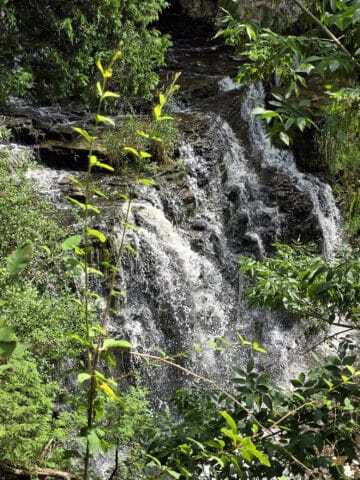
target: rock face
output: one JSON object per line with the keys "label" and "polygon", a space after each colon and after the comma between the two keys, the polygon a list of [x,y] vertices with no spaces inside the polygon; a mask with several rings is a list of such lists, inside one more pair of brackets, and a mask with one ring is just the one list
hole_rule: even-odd
{"label": "rock face", "polygon": [[194,19],[199,19],[207,21],[213,22],[216,17],[218,13],[218,8],[216,0],[178,0],[182,13]]}
{"label": "rock face", "polygon": [[200,20],[214,25],[219,23],[219,18],[223,13],[220,7],[224,8],[230,12],[238,16],[243,19],[249,19],[257,21],[263,21],[269,24],[282,21],[282,17],[289,16],[296,19],[299,13],[298,9],[290,2],[285,0],[273,6],[268,0],[247,0],[234,2],[233,0],[174,0],[171,2],[172,8],[178,8],[182,15],[186,15],[195,20]]}

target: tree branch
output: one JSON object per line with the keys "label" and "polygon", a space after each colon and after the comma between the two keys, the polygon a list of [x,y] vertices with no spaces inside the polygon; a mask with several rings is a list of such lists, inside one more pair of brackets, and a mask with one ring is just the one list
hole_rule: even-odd
{"label": "tree branch", "polygon": [[45,477],[59,478],[63,480],[82,480],[82,478],[77,475],[67,472],[55,469],[49,468],[36,468],[29,470],[22,468],[17,468],[7,465],[0,465],[0,469],[8,473],[21,477],[30,477],[34,476]]}

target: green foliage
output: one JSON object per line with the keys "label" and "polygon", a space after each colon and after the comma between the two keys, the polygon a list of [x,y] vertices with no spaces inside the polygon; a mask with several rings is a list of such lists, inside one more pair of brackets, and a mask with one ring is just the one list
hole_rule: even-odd
{"label": "green foliage", "polygon": [[321,130],[316,137],[319,151],[331,173],[335,175],[334,190],[340,205],[345,221],[346,232],[348,236],[348,240],[358,246],[360,225],[360,197],[358,181],[360,174],[360,139],[359,132],[360,110],[360,90],[356,88],[344,88],[334,91],[329,88],[327,92],[332,100],[332,104],[328,109],[329,114],[325,117]]}
{"label": "green foliage", "polygon": [[[151,119],[147,117],[140,117],[136,115],[132,115],[124,120],[123,123],[106,132],[102,139],[107,152],[114,166],[124,168],[129,157],[125,147],[130,145],[137,150],[148,151],[152,155],[145,162],[143,166],[144,170],[151,170],[151,166],[155,162],[165,164],[171,163],[176,143],[179,137],[179,133],[174,123],[174,119],[166,113],[160,119],[156,117],[155,112],[166,103],[167,105],[171,97],[175,94],[178,89],[176,82],[180,75],[177,74],[172,84],[166,92],[159,93],[159,104],[153,108],[153,115]],[[160,102],[165,102],[162,106]]]}
{"label": "green foliage", "polygon": [[10,359],[7,370],[0,372],[0,452],[1,462],[15,466],[31,468],[37,464],[45,446],[56,434],[52,414],[54,408],[54,398],[57,390],[53,383],[43,383],[34,362],[26,357]]}
{"label": "green foliage", "polygon": [[357,251],[350,248],[345,248],[330,258],[325,258],[316,252],[313,246],[296,246],[292,247],[280,244],[274,244],[276,251],[273,257],[258,261],[245,257],[241,258],[241,272],[248,273],[254,280],[254,284],[247,288],[246,295],[251,306],[258,305],[275,310],[287,310],[298,318],[308,320],[314,327],[325,327],[334,322],[357,328],[360,319],[358,306],[359,302],[360,261]]}
{"label": "green foliage", "polygon": [[253,360],[249,361],[245,370],[236,369],[234,401],[224,396],[196,390],[192,392],[178,392],[176,402],[180,419],[176,422],[166,419],[155,428],[149,450],[150,458],[157,457],[157,478],[166,478],[169,471],[174,472],[174,478],[197,479],[203,478],[226,479],[278,478],[282,475],[305,475],[311,478],[320,478],[320,471],[334,479],[344,478],[343,463],[351,464],[358,456],[357,446],[359,401],[360,395],[358,379],[360,373],[354,366],[355,357],[352,353],[353,345],[348,341],[344,341],[335,355],[327,357],[306,375],[301,373],[298,378],[292,380],[293,387],[291,391],[274,386],[267,376],[256,371]]}
{"label": "green foliage", "polygon": [[[328,121],[328,117],[333,114],[333,110],[339,107],[342,89],[351,86],[358,92],[358,73],[360,66],[358,60],[360,41],[360,8],[357,0],[348,1],[312,2],[307,6],[295,1],[304,15],[297,23],[296,27],[300,34],[294,35],[279,33],[252,23],[242,23],[228,14],[223,21],[228,25],[218,33],[230,44],[235,45],[244,59],[239,68],[237,80],[242,81],[264,80],[271,83],[277,91],[274,95],[275,99],[269,102],[273,109],[256,108],[254,113],[268,122],[270,136],[289,147],[297,130],[301,132],[306,128],[312,128]],[[320,90],[321,100],[314,101],[312,87],[316,82],[321,84]],[[333,95],[327,96],[324,92],[329,83],[334,85]],[[353,98],[351,107],[358,110],[358,100]],[[341,33],[341,41],[335,36]],[[347,132],[345,125],[341,131]]]}
{"label": "green foliage", "polygon": [[[144,164],[152,155],[141,148],[126,146],[122,149],[134,158],[135,166],[135,179],[128,192],[118,194],[119,203],[126,205],[119,210],[126,212],[119,219],[122,226],[122,234],[117,250],[117,256],[111,261],[102,262],[100,267],[94,268],[91,263],[91,257],[95,242],[106,243],[108,240],[105,234],[96,228],[101,211],[99,203],[91,204],[97,198],[107,198],[105,194],[93,186],[93,168],[114,172],[112,165],[101,162],[94,153],[95,136],[82,128],[74,127],[73,130],[84,138],[88,144],[88,167],[84,182],[74,179],[75,184],[81,187],[85,193],[84,200],[80,201],[71,197],[67,197],[82,213],[82,228],[80,234],[73,235],[62,242],[61,249],[67,253],[63,260],[75,276],[82,275],[83,281],[79,289],[81,296],[79,302],[82,308],[83,334],[75,334],[71,337],[76,340],[84,355],[85,361],[78,373],[79,394],[75,402],[81,425],[79,436],[84,439],[85,449],[81,454],[83,461],[83,479],[89,480],[91,458],[101,449],[107,451],[112,441],[116,444],[134,428],[130,422],[121,424],[116,417],[125,407],[121,392],[117,391],[117,384],[112,375],[116,362],[116,352],[130,351],[131,345],[126,339],[115,339],[108,337],[107,328],[108,321],[116,303],[117,297],[124,297],[124,292],[117,290],[115,284],[124,251],[136,254],[135,247],[126,243],[126,231],[137,227],[128,222],[132,202],[139,184],[151,186],[154,182],[141,176]],[[95,129],[104,124],[115,126],[113,120],[101,113],[106,99],[119,97],[107,88],[107,83],[112,77],[115,65],[122,57],[122,51],[116,50],[109,63],[105,67],[99,59],[97,65],[102,80],[96,83],[98,102],[96,113],[94,117]],[[176,81],[179,75],[176,75],[173,82],[165,93],[160,93],[159,102],[153,109],[154,122],[158,123],[172,119],[163,112],[169,98],[178,88]],[[141,130],[137,132],[137,136],[152,141],[161,142],[161,138],[155,136],[154,127],[149,134]],[[97,278],[97,283],[101,282],[108,295],[103,297],[92,287],[92,278]],[[113,421],[114,429],[110,431],[106,424],[106,413],[111,408],[114,412]]]}
{"label": "green foliage", "polygon": [[54,0],[50,9],[47,1],[43,0],[20,2],[11,0],[2,6],[0,43],[2,47],[0,57],[3,67],[0,76],[2,86],[1,101],[7,100],[8,95],[22,96],[29,88],[34,99],[49,103],[65,102],[82,100],[88,103],[94,93],[91,89],[91,79],[95,73],[93,56],[96,51],[98,58],[106,57],[120,40],[124,42],[124,56],[118,64],[113,77],[117,81],[116,89],[127,95],[138,95],[149,96],[152,89],[156,86],[158,79],[155,69],[164,64],[164,54],[170,43],[167,36],[163,36],[150,25],[158,19],[161,12],[167,5],[166,0],[145,0],[141,2],[134,0],[79,1],[77,2]]}

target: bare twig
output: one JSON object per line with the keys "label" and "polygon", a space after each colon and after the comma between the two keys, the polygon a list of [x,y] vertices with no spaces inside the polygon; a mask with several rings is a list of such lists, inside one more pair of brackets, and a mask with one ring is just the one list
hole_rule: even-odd
{"label": "bare twig", "polygon": [[349,331],[354,330],[355,327],[348,326],[348,327],[341,331],[336,332],[330,335],[328,335],[324,337],[318,342],[314,345],[312,346],[304,352],[302,353],[305,355],[320,345],[327,340],[328,340],[341,334],[345,333]]}

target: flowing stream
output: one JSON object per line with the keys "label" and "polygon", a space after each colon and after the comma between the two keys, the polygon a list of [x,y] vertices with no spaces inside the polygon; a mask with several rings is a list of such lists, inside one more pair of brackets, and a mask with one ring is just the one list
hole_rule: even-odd
{"label": "flowing stream", "polygon": [[[232,375],[232,368],[243,363],[250,354],[237,343],[237,331],[247,339],[258,342],[268,350],[268,355],[256,354],[257,367],[285,380],[301,367],[301,354],[309,340],[302,327],[292,324],[285,314],[274,315],[260,310],[247,308],[243,293],[244,281],[238,274],[239,256],[252,255],[258,258],[271,253],[271,242],[316,241],[326,254],[331,254],[340,241],[339,217],[330,188],[315,176],[300,172],[290,152],[274,148],[266,136],[263,124],[252,117],[251,110],[263,102],[264,94],[260,85],[236,85],[231,80],[237,61],[228,49],[208,40],[179,38],[169,56],[168,74],[183,69],[181,80],[182,88],[173,106],[183,139],[179,148],[179,158],[173,167],[158,171],[156,188],[141,186],[132,207],[130,221],[138,227],[138,231],[128,230],[126,241],[137,249],[136,259],[128,253],[124,259],[122,272],[117,278],[118,287],[126,292],[126,300],[111,321],[109,329],[116,338],[128,338],[137,350],[153,353],[160,349],[172,355],[189,350],[193,352],[182,364],[198,373],[225,384]],[[45,168],[31,171],[30,175],[39,190],[62,210],[70,209],[63,197],[71,176],[77,176],[71,170]],[[178,371],[164,367],[151,369],[146,374],[158,399],[168,399],[174,389],[184,384],[184,377]],[[122,233],[118,220],[119,204],[113,205],[107,201],[101,227],[113,239],[119,239]],[[104,189],[121,188],[125,182],[123,178],[106,175],[101,177]]]}

